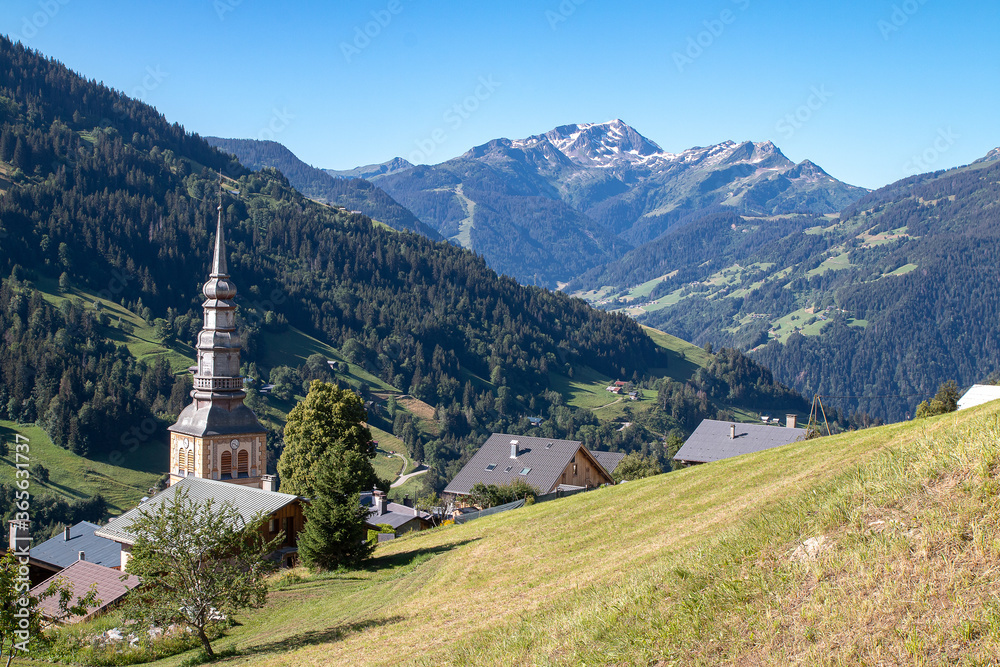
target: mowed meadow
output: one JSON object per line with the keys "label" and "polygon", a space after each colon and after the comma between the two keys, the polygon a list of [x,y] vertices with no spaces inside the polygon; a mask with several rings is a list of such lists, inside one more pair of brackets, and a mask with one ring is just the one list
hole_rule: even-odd
{"label": "mowed meadow", "polygon": [[[216,647],[236,651],[224,664],[297,665],[390,665],[995,664],[1000,660],[1000,607],[993,574],[1000,563],[1000,529],[998,525],[1000,406],[987,407],[820,439],[607,488],[381,544],[371,565],[362,571],[313,576],[301,569],[277,574],[267,608],[242,615]],[[179,655],[156,664],[176,666],[191,656]]]}

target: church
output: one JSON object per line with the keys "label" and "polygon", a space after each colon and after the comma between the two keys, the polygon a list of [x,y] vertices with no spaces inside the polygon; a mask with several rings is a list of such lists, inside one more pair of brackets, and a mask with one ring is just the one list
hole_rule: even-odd
{"label": "church", "polygon": [[211,273],[203,288],[204,326],[196,339],[197,365],[191,368],[194,377],[191,403],[185,407],[174,424],[169,427],[170,439],[169,480],[170,486],[187,477],[222,481],[268,491],[273,491],[273,477],[266,475],[266,431],[252,410],[243,403],[246,395],[240,370],[241,341],[236,330],[236,287],[230,278],[227,265],[221,203],[220,202]]}

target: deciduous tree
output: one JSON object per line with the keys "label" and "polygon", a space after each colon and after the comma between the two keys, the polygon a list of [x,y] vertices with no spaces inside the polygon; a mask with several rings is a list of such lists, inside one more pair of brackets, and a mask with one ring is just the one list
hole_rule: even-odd
{"label": "deciduous tree", "polygon": [[267,543],[259,531],[266,518],[261,515],[247,522],[230,503],[218,504],[211,500],[195,503],[183,489],[161,504],[144,510],[128,530],[137,537],[127,567],[127,572],[140,576],[143,583],[130,594],[125,610],[126,616],[139,622],[140,627],[186,625],[196,633],[209,657],[214,657],[209,634],[213,627],[239,610],[264,606],[268,590],[263,577],[275,566],[264,557],[276,549],[283,536]]}

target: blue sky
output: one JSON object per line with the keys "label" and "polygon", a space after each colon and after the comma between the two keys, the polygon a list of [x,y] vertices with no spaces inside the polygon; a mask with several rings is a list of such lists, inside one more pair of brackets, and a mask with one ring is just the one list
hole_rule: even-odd
{"label": "blue sky", "polygon": [[875,188],[914,173],[965,164],[1000,145],[1000,40],[1000,3],[932,0],[716,0],[681,2],[582,0],[527,0],[514,3],[399,0],[282,3],[259,0],[86,1],[82,0],[5,0],[0,7],[0,30],[84,74],[153,104],[169,119],[206,136],[273,138],[316,167],[347,168],[400,156],[421,162],[438,163],[496,137],[521,138],[564,124],[622,119],[670,152],[731,140],[772,140],[793,160],[811,159],[838,179]]}

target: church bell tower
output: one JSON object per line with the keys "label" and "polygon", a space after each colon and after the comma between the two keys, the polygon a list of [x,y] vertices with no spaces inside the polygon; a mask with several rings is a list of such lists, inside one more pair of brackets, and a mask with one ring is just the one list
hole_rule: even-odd
{"label": "church bell tower", "polygon": [[238,292],[228,273],[226,257],[220,191],[220,201],[211,274],[203,289],[204,326],[197,339],[197,365],[194,370],[194,387],[191,393],[192,402],[182,410],[176,423],[170,426],[170,485],[188,476],[225,481],[260,489],[266,469],[266,432],[252,410],[243,403],[245,396],[240,368],[241,341],[236,330],[234,298]]}

